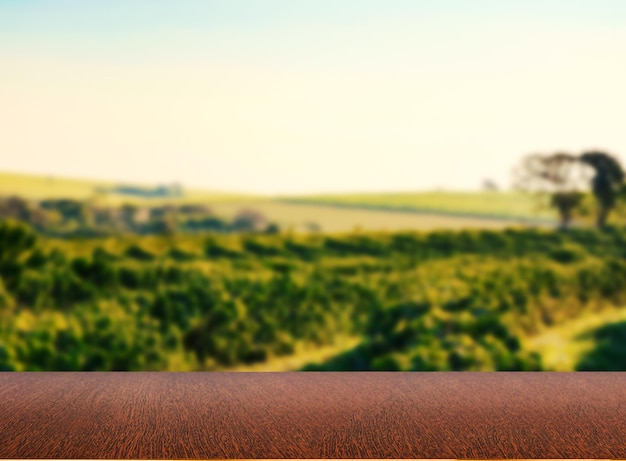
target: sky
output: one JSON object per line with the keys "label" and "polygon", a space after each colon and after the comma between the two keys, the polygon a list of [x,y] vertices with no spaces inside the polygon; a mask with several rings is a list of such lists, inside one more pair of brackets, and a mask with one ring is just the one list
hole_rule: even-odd
{"label": "sky", "polygon": [[622,0],[535,0],[519,1],[455,0],[109,0],[105,2],[54,0],[0,0],[0,171],[149,183],[179,183],[189,187],[260,194],[291,194],[479,189],[487,177],[504,188],[510,187],[512,169],[526,153],[602,149],[626,159],[626,130],[623,123],[626,106],[626,3]]}

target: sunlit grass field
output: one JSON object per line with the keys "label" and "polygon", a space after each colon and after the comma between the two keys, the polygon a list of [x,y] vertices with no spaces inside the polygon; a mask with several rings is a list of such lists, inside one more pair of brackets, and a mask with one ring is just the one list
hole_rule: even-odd
{"label": "sunlit grass field", "polygon": [[[158,206],[164,204],[205,204],[219,217],[231,219],[244,209],[251,209],[257,211],[286,231],[303,232],[349,232],[359,229],[366,231],[430,230],[471,228],[480,229],[499,229],[518,224],[553,224],[554,216],[548,212],[536,213],[536,203],[526,195],[508,192],[462,193],[429,192],[409,194],[349,195],[336,195],[282,198],[186,189],[182,197],[151,198],[113,193],[102,193],[97,190],[110,190],[120,183],[8,173],[0,173],[0,197],[17,196],[30,200],[61,198],[80,200],[90,200],[102,205],[113,206],[128,204],[143,206]],[[144,187],[156,187],[153,183]]]}
{"label": "sunlit grass field", "polygon": [[[244,200],[252,202],[258,198],[252,195],[215,192],[191,189],[184,191],[183,197],[171,198],[145,198],[114,193],[99,194],[97,189],[109,189],[119,186],[123,182],[111,182],[82,179],[65,178],[53,176],[41,176],[26,174],[0,172],[0,196],[17,196],[29,200],[37,200],[59,198],[79,200],[95,200],[113,206],[128,203],[140,205],[159,205],[163,203],[191,203],[224,202]],[[154,187],[155,184],[138,186]]]}
{"label": "sunlit grass field", "polygon": [[594,337],[597,330],[626,323],[626,307],[605,306],[598,312],[583,313],[580,317],[549,328],[537,335],[529,337],[522,343],[524,349],[530,352],[537,352],[541,356],[544,367],[547,371],[567,372],[576,370],[576,364],[588,353],[598,346],[598,340]]}
{"label": "sunlit grass field", "polygon": [[313,229],[323,232],[348,232],[358,229],[365,231],[432,230],[441,229],[460,229],[464,228],[501,229],[517,224],[522,224],[524,221],[513,221],[504,219],[446,215],[435,212],[425,213],[400,212],[391,210],[359,209],[343,208],[321,204],[295,203],[289,203],[271,200],[260,200],[253,202],[225,202],[215,203],[210,206],[217,214],[231,218],[242,208],[251,208],[262,213],[285,230],[302,231],[309,231]]}
{"label": "sunlit grass field", "polygon": [[284,199],[294,203],[303,203],[326,204],[340,206],[348,206],[384,210],[396,210],[447,213],[453,215],[480,216],[484,217],[534,220],[541,219],[554,219],[554,213],[539,206],[531,196],[522,192],[504,191],[469,192],[457,192],[435,191],[433,192],[362,194],[319,195],[299,197],[289,197]]}

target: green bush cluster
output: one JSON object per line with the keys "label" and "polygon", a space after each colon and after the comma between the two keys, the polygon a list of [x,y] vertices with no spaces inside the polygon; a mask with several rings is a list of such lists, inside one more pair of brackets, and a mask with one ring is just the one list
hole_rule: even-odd
{"label": "green bush cluster", "polygon": [[342,235],[217,235],[151,240],[148,236],[61,240],[41,237],[20,223],[0,222],[0,370],[208,370],[266,361],[270,357],[294,353],[299,342],[319,346],[332,344],[338,336],[361,336],[363,341],[355,348],[321,365],[309,365],[305,369],[344,370],[540,370],[540,358],[524,353],[520,347],[521,337],[575,316],[602,303],[622,304],[626,299],[625,232],[618,229],[558,232],[530,229],[417,233],[358,233]]}

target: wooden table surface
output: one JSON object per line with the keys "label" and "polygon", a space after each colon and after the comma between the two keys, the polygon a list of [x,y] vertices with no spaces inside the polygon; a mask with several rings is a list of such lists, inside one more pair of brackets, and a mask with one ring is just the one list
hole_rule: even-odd
{"label": "wooden table surface", "polygon": [[0,458],[204,459],[211,458],[586,458],[626,458],[626,373],[341,373],[11,373],[0,373]]}

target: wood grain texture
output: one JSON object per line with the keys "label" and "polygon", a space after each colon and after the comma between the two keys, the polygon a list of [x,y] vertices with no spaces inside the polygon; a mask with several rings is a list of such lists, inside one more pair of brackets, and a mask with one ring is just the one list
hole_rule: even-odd
{"label": "wood grain texture", "polygon": [[0,373],[0,458],[202,459],[213,458],[472,458],[476,459],[513,458],[626,458],[626,373],[315,373],[4,373]]}

